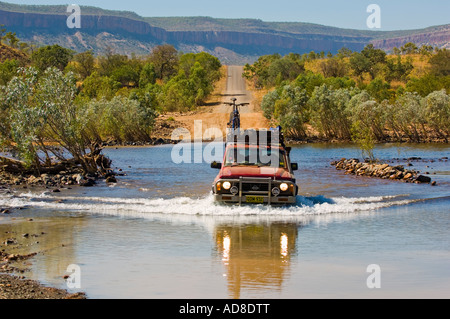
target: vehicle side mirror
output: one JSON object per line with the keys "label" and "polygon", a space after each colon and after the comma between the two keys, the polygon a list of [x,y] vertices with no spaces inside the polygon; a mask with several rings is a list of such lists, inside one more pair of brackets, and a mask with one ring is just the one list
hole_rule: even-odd
{"label": "vehicle side mirror", "polygon": [[222,168],[222,164],[219,162],[214,161],[214,162],[211,163],[211,168],[217,169],[221,169]]}
{"label": "vehicle side mirror", "polygon": [[296,163],[291,163],[291,167],[292,171],[294,171],[298,170],[298,164]]}

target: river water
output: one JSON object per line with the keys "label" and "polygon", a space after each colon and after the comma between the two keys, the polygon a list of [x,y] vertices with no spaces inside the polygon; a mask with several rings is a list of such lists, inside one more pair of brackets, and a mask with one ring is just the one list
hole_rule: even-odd
{"label": "river water", "polygon": [[296,175],[300,189],[296,205],[285,207],[247,206],[224,206],[213,202],[210,192],[212,181],[217,173],[207,162],[175,164],[171,159],[172,146],[111,148],[104,151],[113,161],[113,165],[124,173],[117,184],[109,185],[102,182],[91,188],[64,189],[59,193],[40,190],[25,189],[12,194],[0,193],[0,207],[10,207],[14,213],[0,218],[0,240],[13,237],[17,240],[7,250],[18,253],[39,252],[25,265],[31,269],[24,276],[55,287],[68,288],[63,276],[69,274],[68,265],[77,265],[79,288],[72,288],[71,292],[84,291],[89,298],[270,298],[450,298],[450,166],[448,145],[377,145],[374,156],[384,161],[405,165],[410,157],[420,157],[410,162],[413,168],[427,173],[438,185],[407,183],[347,175],[330,165],[331,161],[343,158],[362,157],[355,146],[338,144],[307,144],[293,147],[291,158],[300,165]]}

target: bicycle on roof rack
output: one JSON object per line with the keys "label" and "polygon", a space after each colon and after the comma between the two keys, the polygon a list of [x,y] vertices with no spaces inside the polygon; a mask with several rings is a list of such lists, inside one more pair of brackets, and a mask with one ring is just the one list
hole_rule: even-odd
{"label": "bicycle on roof rack", "polygon": [[233,110],[230,114],[230,120],[227,124],[230,129],[236,130],[240,129],[240,118],[239,107],[242,106],[249,105],[249,103],[242,103],[236,104],[237,99],[232,97],[231,101],[233,102],[224,102],[224,104],[233,106]]}

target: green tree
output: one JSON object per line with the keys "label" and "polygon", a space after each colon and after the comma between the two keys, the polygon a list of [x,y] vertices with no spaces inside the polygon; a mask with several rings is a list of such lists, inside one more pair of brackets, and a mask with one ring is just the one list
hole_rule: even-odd
{"label": "green tree", "polygon": [[122,85],[118,82],[109,77],[105,76],[101,76],[96,72],[94,72],[84,80],[81,89],[81,94],[86,97],[90,99],[100,99],[104,98],[109,100],[113,98]]}
{"label": "green tree", "polygon": [[431,74],[427,74],[423,76],[418,78],[412,78],[407,82],[406,87],[406,91],[411,92],[415,92],[419,93],[423,97],[425,97],[431,93],[435,91],[439,91],[443,89],[450,90],[450,76],[438,76]]}
{"label": "green tree", "polygon": [[343,58],[347,58],[351,57],[352,53],[352,50],[349,49],[345,47],[342,47],[342,48],[338,50],[338,54],[336,56],[341,59]]}
{"label": "green tree", "polygon": [[342,77],[346,75],[347,73],[347,65],[342,59],[335,57],[333,58],[329,58],[325,60],[320,63],[320,68],[325,78],[326,77]]}
{"label": "green tree", "polygon": [[99,72],[98,70],[99,75],[104,76],[111,76],[113,72],[117,69],[126,65],[128,61],[128,57],[126,55],[116,54],[112,48],[108,47],[105,52],[106,53],[98,58]]}
{"label": "green tree", "polygon": [[369,73],[372,79],[374,79],[380,71],[382,67],[386,62],[386,54],[383,50],[374,48],[373,44],[369,44],[360,53],[356,52],[351,56],[350,61],[350,65],[356,75],[362,79],[364,73]]}
{"label": "green tree", "polygon": [[132,141],[146,141],[150,139],[150,134],[154,124],[155,113],[150,109],[143,106],[138,100],[121,96],[117,96],[110,100],[103,99],[90,101],[86,107],[86,118],[90,120],[86,125],[90,135],[95,136],[103,140],[111,138],[120,143]]}
{"label": "green tree", "polygon": [[138,85],[139,83],[140,77],[140,73],[137,72],[132,66],[128,64],[125,64],[113,70],[110,77],[113,81],[121,83],[122,86],[129,86],[133,87]]}
{"label": "green tree", "polygon": [[364,48],[361,52],[364,56],[370,60],[373,65],[377,64],[378,63],[385,63],[386,59],[386,52],[380,49],[376,49],[373,44],[370,44],[365,47]]}
{"label": "green tree", "polygon": [[14,78],[5,86],[0,87],[0,96],[1,114],[2,120],[0,124],[2,136],[1,137],[1,145],[13,150],[29,166],[40,167],[41,163],[36,146],[36,142],[38,138],[39,132],[43,129],[43,125],[40,119],[40,109],[35,106],[35,101],[33,98],[34,89],[37,84],[37,70],[33,68],[19,68],[20,76]]}
{"label": "green tree", "polygon": [[310,115],[308,103],[309,98],[308,98],[306,90],[290,85],[285,85],[282,90],[281,97],[274,103],[274,118],[276,118],[278,123],[283,129],[286,135],[295,138],[305,138],[307,135],[305,126],[309,120],[309,115]]}
{"label": "green tree", "polygon": [[395,112],[394,119],[395,119],[397,128],[401,131],[403,135],[407,137],[411,141],[420,142],[422,134],[420,133],[423,128],[426,135],[425,126],[425,115],[423,107],[421,103],[421,97],[416,93],[407,92],[401,96],[394,102],[395,108]]}
{"label": "green tree", "polygon": [[220,79],[221,75],[220,71],[221,65],[219,59],[206,52],[201,52],[199,53],[187,53],[180,56],[179,61],[179,69],[184,71],[187,77],[191,76],[190,75],[191,71],[196,63],[199,63],[202,68],[206,71],[206,76],[210,82],[214,82]]}
{"label": "green tree", "polygon": [[371,96],[375,98],[377,100],[376,101],[380,102],[384,100],[388,100],[392,99],[394,95],[394,91],[392,90],[391,89],[390,84],[386,82],[379,78],[375,78],[377,79],[372,80],[365,88]]}
{"label": "green tree", "polygon": [[415,43],[409,42],[408,42],[400,48],[402,54],[414,54],[418,53],[418,48]]}
{"label": "green tree", "polygon": [[335,90],[324,84],[319,87],[316,87],[308,103],[311,108],[311,119],[314,126],[321,134],[328,138],[336,138],[345,140],[349,140],[351,138],[350,127],[350,122],[348,119],[346,109],[347,105],[351,98],[351,92],[346,89],[339,89]]}
{"label": "green tree", "polygon": [[204,101],[207,96],[211,93],[213,89],[213,85],[208,79],[206,70],[203,68],[199,62],[196,62],[190,71],[189,81],[189,85],[195,95],[194,99],[196,105],[201,105]]}
{"label": "green tree", "polygon": [[335,89],[344,88],[348,89],[355,88],[356,84],[354,80],[346,76],[344,77],[332,77],[324,79],[324,83],[331,87]]}
{"label": "green tree", "polygon": [[429,45],[425,45],[425,44],[420,47],[419,52],[421,55],[430,56],[431,56],[434,49],[433,46]]}
{"label": "green tree", "polygon": [[361,79],[363,79],[363,77],[364,73],[369,72],[371,67],[371,63],[369,59],[361,53],[357,52],[355,52],[351,57],[349,63],[350,61],[350,66],[356,76],[357,76]]}
{"label": "green tree", "polygon": [[7,85],[7,84],[13,77],[17,75],[17,72],[20,65],[18,61],[16,60],[6,60],[5,62],[1,63],[0,64],[0,85]]}
{"label": "green tree", "polygon": [[178,52],[172,45],[166,44],[164,45],[156,46],[153,50],[151,54],[148,59],[148,62],[153,64],[155,68],[158,79],[163,79],[168,78],[177,73],[178,60]]}
{"label": "green tree", "polygon": [[413,68],[413,66],[411,60],[407,60],[407,61],[403,63],[401,57],[399,56],[395,59],[388,60],[386,64],[386,75],[385,77],[388,82],[390,82],[394,80],[406,82],[407,80],[408,75],[412,72]]}
{"label": "green tree", "polygon": [[441,50],[430,58],[429,62],[431,66],[431,72],[433,75],[442,76],[449,76],[450,74],[450,50],[444,49],[442,50]]}
{"label": "green tree", "polygon": [[310,60],[314,60],[319,58],[321,56],[317,54],[313,51],[311,51],[308,55],[308,59]]}
{"label": "green tree", "polygon": [[303,73],[305,69],[304,64],[299,55],[293,54],[291,53],[279,59],[276,59],[268,66],[267,71],[266,85],[271,86],[276,84],[280,84],[284,81],[290,81],[296,78],[299,74]]}
{"label": "green tree", "polygon": [[379,140],[380,141],[385,139],[384,128],[385,125],[383,115],[384,117],[384,111],[378,102],[373,99],[367,91],[364,90],[355,95],[350,99],[346,109],[348,115],[351,122],[352,140],[360,144],[361,148],[365,151],[369,151],[375,140]]}
{"label": "green tree", "polygon": [[68,64],[74,53],[69,49],[64,48],[58,45],[43,46],[33,53],[31,57],[32,63],[39,71],[44,72],[47,68],[54,67],[62,71]]}
{"label": "green tree", "polygon": [[90,50],[74,55],[73,60],[75,63],[75,72],[78,76],[80,80],[83,80],[89,76],[94,72],[95,68],[95,60],[94,55],[92,50]]}
{"label": "green tree", "polygon": [[316,87],[320,86],[325,83],[325,80],[322,74],[316,73],[314,73],[309,71],[299,75],[295,80],[293,84],[296,86],[306,90],[308,96],[311,96]]}
{"label": "green tree", "polygon": [[[272,64],[276,61],[281,59],[281,54],[274,54],[272,55],[268,55],[260,56],[256,62],[252,65],[246,65],[244,68],[244,76],[248,79],[252,79],[255,86],[259,88],[272,86],[274,81],[273,77],[274,70],[270,76],[269,73],[269,69]],[[277,72],[274,77],[278,76]]]}
{"label": "green tree", "polygon": [[438,136],[444,138],[447,143],[450,135],[450,97],[445,90],[439,90],[431,93],[425,97],[422,101],[422,105],[424,109],[424,115],[428,123]]}
{"label": "green tree", "polygon": [[[9,116],[9,132],[10,145],[28,165],[35,168],[39,171],[42,165],[50,166],[52,162],[51,154],[63,161],[68,153],[78,162],[80,162],[85,172],[93,173],[97,172],[97,165],[94,159],[86,156],[87,150],[92,148],[92,141],[86,138],[85,130],[86,119],[83,115],[79,106],[74,103],[77,90],[73,73],[64,74],[59,70],[53,67],[48,69],[38,78],[38,71],[34,68],[20,68],[21,75],[10,81],[7,86],[0,94],[0,100],[2,107]],[[52,143],[59,144],[61,148],[52,147]]]}
{"label": "green tree", "polygon": [[146,63],[142,69],[139,79],[139,86],[140,88],[144,88],[150,84],[152,84],[152,85],[156,83],[156,77],[157,79],[155,68],[153,64],[151,63]]}
{"label": "green tree", "polygon": [[270,120],[273,118],[275,109],[275,105],[276,101],[280,99],[280,96],[277,90],[273,90],[269,92],[263,97],[261,104],[261,108],[265,117]]}
{"label": "green tree", "polygon": [[196,94],[192,91],[191,83],[182,70],[178,75],[172,78],[164,85],[162,94],[159,97],[159,104],[163,106],[163,110],[171,112],[174,111],[179,111],[184,112],[190,110],[194,107]]}
{"label": "green tree", "polygon": [[[361,151],[364,158],[368,158],[369,162],[375,162],[376,160],[374,153],[375,142],[375,138],[373,132],[369,127],[365,125],[361,119],[357,119],[352,123],[351,130],[351,137],[352,141],[356,143],[359,147]],[[367,101],[365,104],[369,104]]]}
{"label": "green tree", "polygon": [[7,35],[3,36],[3,40],[6,40],[8,45],[13,48],[17,48],[19,47],[19,43],[20,41],[17,36],[15,32],[14,33],[10,31],[11,32],[9,32],[5,34]]}

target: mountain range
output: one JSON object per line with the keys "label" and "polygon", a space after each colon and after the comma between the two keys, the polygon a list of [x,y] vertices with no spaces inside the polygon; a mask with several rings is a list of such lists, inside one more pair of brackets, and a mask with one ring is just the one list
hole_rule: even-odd
{"label": "mountain range", "polygon": [[154,46],[166,43],[174,45],[181,52],[196,52],[205,51],[216,56],[225,64],[238,64],[251,63],[261,55],[278,53],[283,55],[292,52],[303,54],[311,51],[335,53],[344,46],[356,52],[362,50],[367,44],[372,43],[377,47],[389,51],[394,47],[400,47],[410,41],[419,46],[424,44],[442,48],[450,48],[450,24],[429,27],[424,29],[391,31],[383,31],[344,29],[316,24],[296,22],[267,22],[256,19],[222,19],[207,17],[142,17],[135,13],[126,11],[114,11],[88,6],[81,6],[81,28],[69,29],[66,24],[69,14],[66,5],[17,5],[0,1],[0,25],[4,24],[8,31],[16,32],[17,36],[23,41],[39,45],[58,44],[79,52],[91,50],[98,54],[104,53],[110,47],[117,53],[143,55],[150,53]]}

